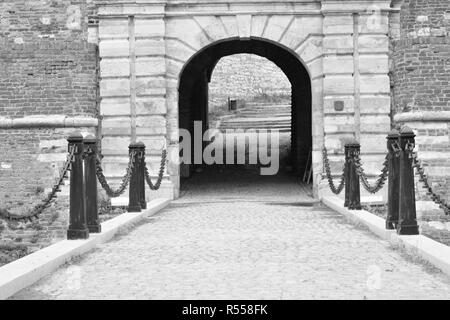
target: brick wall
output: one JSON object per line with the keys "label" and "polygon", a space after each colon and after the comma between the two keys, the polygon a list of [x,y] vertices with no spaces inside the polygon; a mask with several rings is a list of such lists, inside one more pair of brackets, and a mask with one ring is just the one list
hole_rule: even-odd
{"label": "brick wall", "polygon": [[[41,115],[59,115],[93,117],[97,114],[96,105],[96,81],[97,49],[95,44],[89,43],[87,29],[88,17],[92,11],[92,0],[5,0],[0,2],[0,117],[17,118]],[[51,187],[64,160],[67,147],[66,137],[74,130],[95,133],[95,128],[59,128],[31,127],[18,129],[0,129],[0,208],[8,208],[15,213],[22,214],[44,197]],[[36,247],[41,247],[66,236],[68,202],[66,190],[59,194],[57,203],[52,207],[45,210],[43,216],[37,222],[12,224],[0,220],[0,240],[20,242]]]}
{"label": "brick wall", "polygon": [[[42,128],[40,129],[18,129],[0,130],[0,178],[0,210],[5,209],[17,215],[27,214],[32,207],[37,204],[44,198],[54,185],[66,156],[67,144],[66,139],[74,128]],[[10,222],[0,219],[0,241],[11,241],[27,245],[31,251],[38,249],[65,237],[68,223],[69,188],[67,179],[58,195],[56,202],[44,211],[40,217],[32,222]],[[85,135],[94,133],[95,128],[78,128]]]}
{"label": "brick wall", "polygon": [[282,71],[272,62],[265,58],[250,54],[237,54],[222,58],[217,64],[213,72],[209,86],[209,95],[210,107],[215,107],[226,104],[229,96],[232,99],[243,99],[247,101],[251,100],[256,97],[265,97],[269,98],[279,96],[290,96],[291,92],[291,86],[289,81]]}
{"label": "brick wall", "polygon": [[[393,114],[399,114],[437,112],[450,112],[450,8],[448,0],[405,0],[402,6],[400,18],[401,26],[400,39],[393,41]],[[450,121],[406,121],[405,123],[414,129],[417,135],[417,148],[432,182],[434,189],[450,200]],[[419,187],[419,200],[427,200],[429,199]]]}
{"label": "brick wall", "polygon": [[414,38],[404,38],[396,43],[394,56],[395,64],[395,84],[394,89],[395,109],[395,113],[401,112],[420,111],[450,111],[450,93],[448,89],[450,77],[450,37],[416,37]]}
{"label": "brick wall", "polygon": [[[54,130],[35,130],[20,129],[16,130],[0,130],[1,145],[0,150],[2,157],[0,165],[1,182],[0,195],[1,207],[19,215],[25,214],[46,195],[55,180],[59,167],[57,162],[44,162],[37,159],[44,160],[56,152],[64,153],[63,146],[55,147],[53,142],[56,138]],[[0,219],[0,238],[4,241],[11,241],[26,245],[30,251],[50,243],[56,239],[64,237],[68,213],[67,209],[68,199],[66,189],[63,194],[59,194],[57,202],[51,207],[45,210],[40,218],[31,223],[27,222],[8,222]],[[51,145],[45,146],[45,141],[52,141]],[[57,134],[58,138],[64,139],[63,134]]]}
{"label": "brick wall", "polygon": [[87,42],[87,10],[86,1],[66,0],[38,1],[9,0],[0,2],[0,31],[1,35],[0,56],[0,110],[2,116],[21,117],[25,115],[40,114],[93,115],[95,111],[95,90],[96,46]]}
{"label": "brick wall", "polygon": [[450,8],[448,0],[405,0],[400,16],[401,22],[401,38],[394,42],[394,112],[425,111],[435,111],[450,110],[450,91],[448,90],[450,78]]}

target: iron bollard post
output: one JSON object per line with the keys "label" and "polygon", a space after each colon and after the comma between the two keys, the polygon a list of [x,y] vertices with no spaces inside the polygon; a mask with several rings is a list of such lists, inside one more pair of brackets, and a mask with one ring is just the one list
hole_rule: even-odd
{"label": "iron bollard post", "polygon": [[415,145],[415,135],[409,127],[405,126],[400,130],[400,136],[399,140],[400,148],[400,168],[399,172],[400,177],[399,200],[399,220],[397,228],[397,233],[400,235],[418,235],[419,233],[416,217],[415,192],[414,177],[414,173],[412,153]]}
{"label": "iron bollard post", "polygon": [[135,145],[139,145],[138,148],[138,155],[137,153],[138,158],[139,176],[140,182],[139,180],[140,187],[139,192],[140,190],[140,200],[141,208],[146,210],[147,206],[147,205],[145,193],[145,175],[144,171],[145,165],[145,145],[143,142],[139,142]]}
{"label": "iron bollard post", "polygon": [[140,161],[138,156],[140,145],[136,143],[129,144],[129,154],[132,159],[132,171],[129,184],[129,199],[128,212],[141,212],[141,196],[140,187],[141,187],[139,174],[140,175],[139,163]]}
{"label": "iron bollard post", "polygon": [[360,197],[360,183],[358,173],[357,175],[355,160],[356,162],[356,157],[360,152],[360,144],[355,141],[354,142],[350,142],[345,145],[348,149],[349,160],[348,165],[348,179],[349,183],[345,186],[348,187],[348,199],[348,209],[353,210],[361,210]]}
{"label": "iron bollard post", "polygon": [[345,144],[344,148],[345,152],[344,174],[345,195],[345,198],[344,207],[348,207],[349,201],[349,192],[350,188],[349,187],[350,183],[349,172],[349,168],[351,160],[350,155],[349,148],[349,144]]}
{"label": "iron bollard post", "polygon": [[96,168],[97,146],[97,141],[95,137],[90,135],[84,139],[85,155],[84,161],[85,166],[86,202],[86,213],[87,225],[89,232],[96,233],[101,233],[101,227],[98,214],[98,194],[97,185]]}
{"label": "iron bollard post", "polygon": [[84,151],[83,136],[77,132],[70,135],[68,139],[69,148],[74,148],[74,155],[71,166],[70,183],[70,218],[69,227],[67,231],[67,239],[71,240],[80,239],[87,239],[89,236],[89,231],[87,227],[86,218],[85,183],[84,185],[83,159],[82,159]]}
{"label": "iron bollard post", "polygon": [[386,229],[393,230],[397,228],[399,217],[399,190],[400,176],[399,172],[400,160],[400,156],[398,152],[400,151],[399,144],[399,134],[398,130],[394,129],[389,132],[387,139],[387,147],[389,155],[388,170],[388,209],[386,221]]}

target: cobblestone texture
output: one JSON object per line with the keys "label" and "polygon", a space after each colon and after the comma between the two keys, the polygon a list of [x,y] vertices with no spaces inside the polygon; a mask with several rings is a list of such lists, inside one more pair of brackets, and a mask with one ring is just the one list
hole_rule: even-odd
{"label": "cobblestone texture", "polygon": [[188,184],[184,184],[182,197],[153,217],[148,218],[129,233],[120,236],[43,279],[33,286],[16,294],[12,299],[311,299],[450,299],[450,279],[438,270],[402,255],[388,244],[366,231],[346,222],[342,216],[320,205],[307,196],[308,189],[290,178],[254,176],[244,169],[236,171],[223,170],[215,175],[208,171],[194,176]]}

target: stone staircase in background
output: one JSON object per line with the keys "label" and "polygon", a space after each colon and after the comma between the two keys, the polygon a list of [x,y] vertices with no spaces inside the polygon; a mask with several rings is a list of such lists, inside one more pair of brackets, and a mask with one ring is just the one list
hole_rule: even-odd
{"label": "stone staircase in background", "polygon": [[284,104],[264,103],[246,103],[245,107],[237,110],[236,112],[230,115],[226,115],[221,118],[218,128],[220,131],[225,132],[225,130],[240,129],[247,130],[251,129],[258,130],[272,130],[276,129],[282,132],[290,132],[291,128],[291,108],[290,104],[282,103]]}

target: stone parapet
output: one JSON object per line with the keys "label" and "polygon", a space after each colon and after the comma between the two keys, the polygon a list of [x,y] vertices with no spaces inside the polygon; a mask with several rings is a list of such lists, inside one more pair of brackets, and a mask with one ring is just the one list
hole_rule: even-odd
{"label": "stone parapet", "polygon": [[407,122],[433,121],[434,122],[450,122],[450,111],[418,111],[420,112],[415,112],[399,113],[394,116],[394,121],[402,123]]}
{"label": "stone parapet", "polygon": [[0,117],[0,129],[6,129],[13,128],[17,129],[22,128],[46,128],[44,127],[53,128],[86,127],[94,127],[98,126],[99,121],[97,118],[87,117],[70,117],[62,115],[50,115],[46,116],[29,116],[18,118],[14,118]]}

